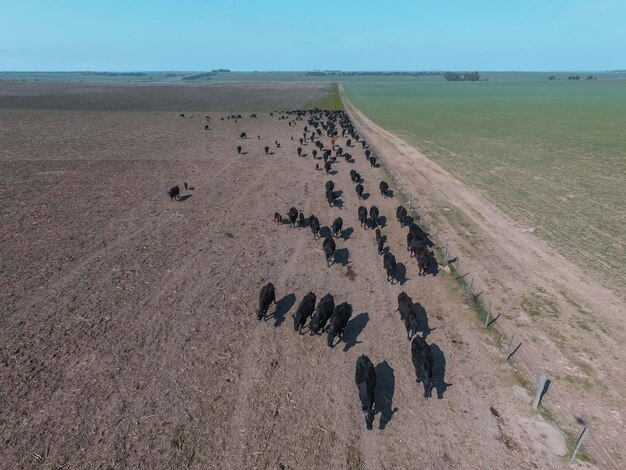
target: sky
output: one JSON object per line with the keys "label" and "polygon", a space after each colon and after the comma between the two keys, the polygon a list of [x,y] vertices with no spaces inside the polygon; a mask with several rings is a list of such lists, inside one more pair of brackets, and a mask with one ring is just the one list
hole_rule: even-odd
{"label": "sky", "polygon": [[106,0],[0,0],[0,71],[71,71],[75,70],[148,71],[166,70],[201,71],[222,68],[242,71],[363,70],[381,70],[596,71],[626,69],[626,0],[322,0],[301,2],[296,0]]}

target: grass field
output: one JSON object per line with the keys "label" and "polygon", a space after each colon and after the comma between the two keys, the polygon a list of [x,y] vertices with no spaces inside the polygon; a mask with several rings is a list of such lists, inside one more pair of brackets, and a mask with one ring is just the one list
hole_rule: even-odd
{"label": "grass field", "polygon": [[523,80],[510,80],[510,76],[500,75],[487,82],[470,83],[433,81],[344,81],[346,94],[357,107],[378,124],[405,139],[460,179],[484,192],[488,198],[537,235],[551,242],[567,257],[586,269],[591,269],[618,288],[626,286],[626,133],[626,81],[602,79],[595,81],[550,81],[529,75]]}

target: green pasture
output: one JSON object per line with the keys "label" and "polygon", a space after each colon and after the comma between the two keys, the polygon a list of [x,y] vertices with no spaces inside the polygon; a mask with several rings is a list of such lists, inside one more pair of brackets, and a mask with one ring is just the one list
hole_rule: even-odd
{"label": "green pasture", "polygon": [[587,270],[591,269],[618,287],[626,286],[626,82],[621,75],[604,76],[594,81],[568,81],[565,73],[553,81],[547,80],[548,72],[540,75],[497,75],[484,82],[405,81],[343,81],[346,93],[355,106],[382,127],[405,139],[464,182],[478,188],[493,202],[540,237],[550,241],[566,256]]}

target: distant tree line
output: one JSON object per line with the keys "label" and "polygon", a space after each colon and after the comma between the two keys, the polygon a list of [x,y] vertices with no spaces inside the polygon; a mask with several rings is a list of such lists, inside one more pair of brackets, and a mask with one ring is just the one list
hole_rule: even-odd
{"label": "distant tree line", "polygon": [[462,73],[452,72],[447,72],[443,73],[443,76],[446,81],[480,81],[480,76],[479,72],[475,71],[476,72],[466,72]]}
{"label": "distant tree line", "polygon": [[212,72],[217,73],[230,73],[231,71],[230,69],[218,68],[220,69],[216,69],[212,70]]}
{"label": "distant tree line", "polygon": [[104,76],[144,76],[148,74],[145,72],[103,72],[89,71],[85,71],[80,73],[83,75]]}
{"label": "distant tree line", "polygon": [[187,81],[195,80],[199,80],[203,79],[210,80],[212,76],[216,75],[216,72],[203,72],[205,73],[201,73],[190,75],[185,76],[181,79]]}
{"label": "distant tree line", "polygon": [[[571,75],[567,77],[567,80],[571,80],[576,81],[581,79],[582,78],[578,75]],[[597,80],[597,77],[595,77],[592,75],[588,75],[586,78],[587,81],[593,80]],[[555,80],[558,78],[554,75],[552,75],[548,77],[548,80]]]}
{"label": "distant tree line", "polygon": [[414,77],[425,76],[434,76],[441,75],[441,72],[428,72],[424,71],[420,72],[412,72],[390,71],[383,72],[381,71],[363,71],[359,72],[353,71],[307,71],[304,75],[311,76],[333,76],[337,75],[344,76],[410,76]]}

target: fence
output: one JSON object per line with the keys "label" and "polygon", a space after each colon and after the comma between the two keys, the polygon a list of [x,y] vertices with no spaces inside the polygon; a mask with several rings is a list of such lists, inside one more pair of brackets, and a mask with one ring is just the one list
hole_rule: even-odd
{"label": "fence", "polygon": [[[470,272],[471,264],[464,261],[460,253],[455,251],[452,247],[439,232],[431,233],[431,229],[435,227],[425,210],[409,192],[405,183],[399,173],[395,172],[386,162],[384,156],[372,143],[368,141],[368,147],[371,153],[384,167],[391,178],[395,186],[407,201],[408,212],[426,233],[432,242],[440,251],[444,264],[450,268],[452,276],[456,279],[479,316],[485,328],[491,327],[499,318],[501,314],[493,315],[492,310],[492,303],[485,291],[479,278]],[[533,409],[537,410],[551,383],[542,369],[532,404]],[[502,348],[508,362],[515,355],[522,346],[521,336],[513,331],[508,341]],[[589,430],[585,425],[569,457],[570,462],[575,459],[584,441],[589,436]],[[362,128],[353,122],[353,125],[361,137],[365,135]]]}

